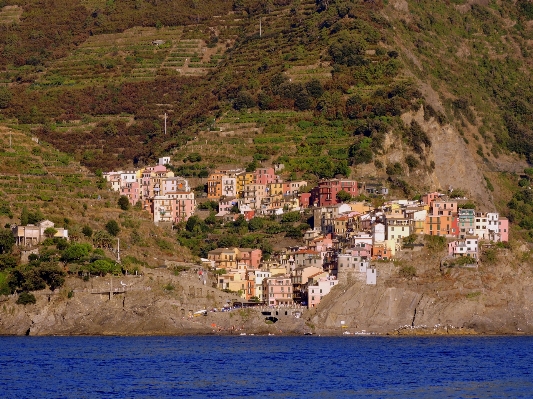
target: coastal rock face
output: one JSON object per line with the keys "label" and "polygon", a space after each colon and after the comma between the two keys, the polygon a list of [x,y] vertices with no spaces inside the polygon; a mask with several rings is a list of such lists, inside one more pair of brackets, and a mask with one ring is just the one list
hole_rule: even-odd
{"label": "coastal rock face", "polygon": [[[76,278],[69,278],[65,287],[59,292],[42,291],[36,293],[37,305],[15,305],[16,297],[0,297],[0,334],[9,335],[163,335],[206,334],[294,334],[313,333],[317,334],[366,333],[391,334],[533,334],[533,318],[530,307],[533,302],[533,284],[531,267],[526,263],[520,263],[506,250],[500,250],[496,262],[490,265],[482,264],[476,269],[453,268],[442,271],[436,265],[439,260],[426,254],[412,255],[406,254],[398,264],[377,262],[378,282],[374,287],[355,280],[336,286],[316,309],[286,308],[275,309],[278,322],[270,324],[262,312],[272,309],[247,309],[228,312],[209,312],[207,316],[190,317],[199,309],[221,308],[227,301],[238,298],[210,287],[214,280],[207,280],[205,286],[195,273],[182,273],[177,277],[167,270],[149,270],[141,277],[92,278],[88,283]],[[399,278],[399,268],[404,264],[416,265],[417,276],[411,279]],[[111,285],[120,291],[124,286],[128,290],[108,295]]]}
{"label": "coastal rock face", "polygon": [[304,333],[304,321],[291,316],[293,309],[280,316],[276,324],[267,324],[261,312],[246,309],[229,312],[209,312],[207,316],[193,316],[196,311],[204,309],[220,309],[230,301],[238,299],[236,295],[227,294],[212,287],[213,279],[208,279],[205,285],[195,272],[188,273],[184,272],[177,276],[167,269],[147,270],[142,277],[115,277],[93,278],[87,283],[78,278],[68,278],[65,286],[58,293],[45,290],[34,293],[38,303],[24,306],[15,304],[17,296],[0,297],[0,335],[163,335],[226,334],[257,333],[265,334]]}
{"label": "coastal rock face", "polygon": [[[442,271],[434,266],[424,266],[420,264],[421,259],[406,259],[403,263],[417,264],[417,276],[410,280],[398,277],[398,269],[402,266],[396,266],[392,263],[377,263],[378,285],[372,286],[359,282],[337,286],[309,316],[312,323],[324,331],[344,330],[358,332],[362,331],[380,333],[389,333],[408,330],[417,330],[426,333],[445,330],[449,333],[516,334],[523,333],[533,334],[533,317],[530,310],[533,298],[533,287],[532,274],[528,264],[517,265],[509,261],[510,253],[503,249],[495,263],[490,265],[480,264],[477,269],[468,269],[456,268]],[[430,264],[436,264],[433,258]]]}

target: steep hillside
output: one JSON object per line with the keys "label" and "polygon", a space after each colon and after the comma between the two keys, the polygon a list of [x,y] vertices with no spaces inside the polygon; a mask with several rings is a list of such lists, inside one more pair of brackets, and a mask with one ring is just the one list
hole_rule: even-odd
{"label": "steep hillside", "polygon": [[[112,248],[116,248],[116,239],[105,232],[105,225],[111,220],[117,221],[120,230],[117,237],[121,239],[121,248],[122,258],[133,267],[136,265],[159,266],[163,259],[187,260],[189,251],[178,246],[170,236],[170,232],[154,226],[149,214],[133,209],[122,211],[118,205],[118,194],[107,189],[104,181],[74,161],[72,157],[38,141],[37,137],[19,131],[1,127],[0,132],[0,229],[21,223],[22,213],[30,214],[28,222],[35,223],[46,218],[55,223],[55,227],[62,227],[68,229],[72,243],[87,243],[102,247],[111,258],[115,258]],[[106,238],[105,244],[96,242],[98,236]],[[1,269],[7,266],[0,262]],[[84,231],[88,227],[92,234]]]}
{"label": "steep hillside", "polygon": [[[386,181],[401,194],[412,196],[427,189],[463,189],[484,208],[503,207],[510,198],[498,187],[502,172],[520,173],[527,164],[531,144],[530,76],[532,24],[531,2],[521,0],[516,2],[455,0],[447,2],[392,0],[387,2],[355,0],[307,1],[200,1],[188,3],[162,2],[55,2],[50,18],[61,28],[65,15],[77,16],[69,34],[53,41],[42,15],[44,2],[10,0],[4,11],[12,24],[0,26],[0,47],[4,53],[6,87],[0,88],[0,105],[5,121],[40,127],[35,134],[94,170],[143,164],[161,154],[173,151],[173,162],[184,176],[203,176],[216,165],[284,162],[287,176],[302,176],[310,180],[338,175]],[[164,113],[169,116],[165,136]],[[43,28],[36,29],[36,21],[43,21]]]}

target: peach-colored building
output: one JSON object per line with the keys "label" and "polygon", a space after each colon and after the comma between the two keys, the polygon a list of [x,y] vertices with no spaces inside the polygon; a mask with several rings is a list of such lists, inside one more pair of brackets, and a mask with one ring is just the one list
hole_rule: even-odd
{"label": "peach-colored building", "polygon": [[211,199],[219,199],[222,195],[222,180],[225,174],[221,173],[213,173],[209,175],[207,184],[208,194],[208,198]]}
{"label": "peach-colored building", "polygon": [[216,269],[237,269],[239,264],[245,265],[245,269],[258,269],[261,262],[262,252],[260,249],[243,248],[219,248],[208,252],[208,259],[214,262]]}
{"label": "peach-colored building", "polygon": [[297,195],[299,192],[300,188],[307,186],[307,181],[288,181],[290,182],[286,182],[282,183],[283,193],[283,195]]}
{"label": "peach-colored building", "polygon": [[264,294],[266,297],[268,305],[278,306],[279,305],[293,305],[292,291],[292,287],[291,278],[285,275],[276,275],[271,277],[263,279]]}
{"label": "peach-colored building", "polygon": [[259,209],[261,205],[262,200],[266,197],[266,185],[262,184],[249,184],[244,187],[243,197],[252,209]]}
{"label": "peach-colored building", "polygon": [[194,196],[194,192],[183,192],[177,191],[175,192],[170,192],[165,195],[154,197],[152,203],[152,210],[151,208],[155,223],[162,222],[167,222],[178,223],[181,221],[185,221],[194,214],[196,208],[196,204]]}
{"label": "peach-colored building", "polygon": [[322,267],[308,266],[302,266],[295,268],[291,274],[291,279],[293,287],[293,299],[296,303],[300,303],[306,299],[304,293],[304,288],[307,284],[310,277],[319,273],[324,273],[323,269]]}

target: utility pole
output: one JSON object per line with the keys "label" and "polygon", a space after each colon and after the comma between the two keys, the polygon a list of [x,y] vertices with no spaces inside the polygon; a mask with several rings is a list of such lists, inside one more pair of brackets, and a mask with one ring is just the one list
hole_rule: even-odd
{"label": "utility pole", "polygon": [[121,262],[120,257],[120,240],[121,239],[117,238],[117,262],[119,263]]}
{"label": "utility pole", "polygon": [[166,136],[167,132],[167,114],[165,111],[164,118],[164,133]]}
{"label": "utility pole", "polygon": [[260,21],[259,32],[260,38],[262,35],[262,20],[260,16]]}

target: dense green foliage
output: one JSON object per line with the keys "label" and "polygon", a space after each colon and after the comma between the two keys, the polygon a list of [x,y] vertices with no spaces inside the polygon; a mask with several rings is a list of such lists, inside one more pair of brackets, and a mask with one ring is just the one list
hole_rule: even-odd
{"label": "dense green foliage", "polygon": [[282,234],[289,238],[301,238],[303,234],[310,226],[303,221],[304,216],[297,212],[288,212],[283,214],[279,221],[274,218],[254,218],[247,222],[243,215],[239,215],[235,221],[223,224],[214,218],[202,220],[196,216],[191,217],[188,221],[178,226],[177,240],[183,246],[189,248],[194,255],[206,258],[209,251],[218,248],[241,247],[262,249],[264,257],[268,258],[273,251],[270,239]]}

